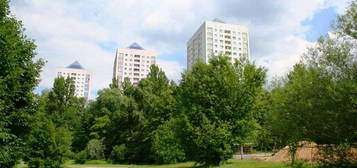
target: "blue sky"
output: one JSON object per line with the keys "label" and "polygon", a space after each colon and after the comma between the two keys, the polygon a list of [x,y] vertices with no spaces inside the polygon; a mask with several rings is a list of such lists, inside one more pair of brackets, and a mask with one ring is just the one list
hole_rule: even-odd
{"label": "blue sky", "polygon": [[321,9],[314,13],[313,17],[305,20],[302,23],[302,24],[310,27],[308,31],[306,31],[306,40],[313,42],[317,40],[321,35],[325,35],[326,34],[330,31],[332,30],[332,25],[333,21],[335,21],[338,15],[337,14],[336,7],[327,7],[329,8],[325,8]]}
{"label": "blue sky", "polygon": [[178,1],[158,0],[58,0],[27,0],[17,1],[13,0],[10,5],[12,12],[18,19],[22,20],[28,36],[36,41],[38,58],[43,58],[48,61],[41,74],[41,80],[37,92],[45,88],[51,88],[55,74],[57,68],[64,67],[77,60],[93,74],[92,93],[92,98],[96,96],[97,90],[104,88],[111,82],[114,56],[116,48],[129,46],[132,42],[136,42],[145,48],[158,51],[158,64],[172,80],[179,81],[181,72],[186,68],[186,43],[192,35],[204,21],[218,18],[228,23],[246,25],[249,29],[251,57],[256,64],[268,68],[268,78],[285,75],[298,60],[301,54],[306,51],[306,47],[313,45],[317,38],[331,30],[330,24],[338,14],[342,14],[349,0],[276,0],[272,1],[252,0],[182,0]]}

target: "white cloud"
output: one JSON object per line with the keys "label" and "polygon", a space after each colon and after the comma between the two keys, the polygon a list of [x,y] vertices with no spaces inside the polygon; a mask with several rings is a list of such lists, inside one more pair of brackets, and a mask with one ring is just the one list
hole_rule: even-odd
{"label": "white cloud", "polygon": [[181,77],[181,73],[184,71],[185,67],[176,62],[163,60],[158,59],[157,62],[158,66],[163,70],[168,78],[175,81],[175,82],[179,82],[179,81]]}
{"label": "white cloud", "polygon": [[[98,90],[107,86],[111,81],[115,50],[110,48],[125,47],[135,41],[145,48],[156,50],[159,54],[157,63],[166,72],[168,77],[176,81],[180,78],[180,74],[186,66],[186,42],[204,21],[212,19],[216,17],[231,23],[247,25],[250,30],[250,42],[252,58],[259,64],[269,67],[269,76],[283,75],[298,61],[300,56],[311,43],[305,40],[305,33],[308,28],[300,23],[305,20],[312,17],[315,12],[322,8],[334,6],[341,13],[349,0],[290,0],[263,1],[259,0],[229,0],[225,1],[213,0],[185,0],[175,1],[153,0],[113,0],[109,1],[87,0],[63,0],[59,1],[47,0],[25,0],[11,2],[12,12],[23,21],[28,36],[35,39],[38,46],[39,57],[44,58],[48,61],[41,76],[42,82],[39,84],[43,87],[51,87],[55,73],[55,68],[66,66],[76,60],[93,73],[93,89]],[[102,44],[109,44],[115,46],[103,47]]]}
{"label": "white cloud", "polygon": [[352,1],[353,0],[327,0],[326,2],[326,6],[334,6],[336,9],[338,14],[343,14],[345,11],[347,7]]}

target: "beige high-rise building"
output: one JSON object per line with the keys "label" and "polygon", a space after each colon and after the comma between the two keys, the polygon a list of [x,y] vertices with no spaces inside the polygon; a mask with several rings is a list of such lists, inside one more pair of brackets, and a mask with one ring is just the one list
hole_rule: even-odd
{"label": "beige high-rise building", "polygon": [[85,98],[87,101],[90,97],[91,81],[91,76],[90,72],[86,70],[81,66],[79,62],[75,61],[75,62],[65,68],[61,68],[57,69],[57,76],[60,77],[65,77],[65,78],[69,77],[73,79],[74,80],[75,90],[75,96]]}
{"label": "beige high-rise building", "polygon": [[156,64],[156,55],[157,55],[154,51],[146,50],[136,43],[132,43],[128,48],[118,48],[116,54],[114,63],[113,76],[118,82],[120,86],[126,77],[127,78],[132,82],[130,83],[137,84],[141,79],[146,78],[146,77],[150,71],[150,67],[152,64]]}
{"label": "beige high-rise building", "polygon": [[212,20],[214,21],[205,21],[195,33],[187,43],[187,67],[189,71],[195,63],[199,60],[203,62],[208,63],[210,58],[220,55],[224,55],[229,56],[232,60],[232,62],[242,56],[250,57],[249,44],[249,37],[248,28],[244,26],[232,24],[225,23],[217,19]]}

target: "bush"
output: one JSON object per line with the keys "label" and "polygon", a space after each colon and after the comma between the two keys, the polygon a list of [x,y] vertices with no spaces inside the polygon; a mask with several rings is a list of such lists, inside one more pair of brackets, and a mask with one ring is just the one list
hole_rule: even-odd
{"label": "bush", "polygon": [[93,139],[89,141],[87,145],[86,150],[88,154],[88,159],[95,160],[99,160],[104,159],[104,146],[101,140],[95,139]]}
{"label": "bush", "polygon": [[173,119],[168,122],[162,125],[156,130],[155,130],[153,134],[153,138],[152,149],[156,156],[156,161],[162,163],[174,163],[182,161],[186,160],[185,159],[185,153],[179,141],[179,138],[177,134],[178,121],[174,119]]}
{"label": "bush", "polygon": [[194,126],[188,122],[184,128],[188,135],[182,137],[185,139],[185,149],[188,159],[195,161],[205,166],[218,166],[223,162],[231,158],[233,153],[232,146],[231,147],[232,141],[232,135],[227,124],[223,122],[213,123],[208,120],[204,116],[199,126]]}
{"label": "bush", "polygon": [[125,155],[127,151],[127,149],[125,145],[123,144],[118,146],[119,145],[114,146],[112,152],[111,150],[110,159],[113,163],[120,163],[124,161],[125,159]]}
{"label": "bush", "polygon": [[84,164],[86,161],[88,157],[88,155],[86,151],[84,150],[80,152],[79,152],[76,154],[74,160],[75,158],[75,163],[80,164]]}
{"label": "bush", "polygon": [[331,145],[321,146],[320,149],[319,153],[320,157],[319,160],[320,164],[319,167],[324,168],[348,168],[357,167],[356,156],[353,152],[350,144],[344,143],[343,144],[335,145]]}

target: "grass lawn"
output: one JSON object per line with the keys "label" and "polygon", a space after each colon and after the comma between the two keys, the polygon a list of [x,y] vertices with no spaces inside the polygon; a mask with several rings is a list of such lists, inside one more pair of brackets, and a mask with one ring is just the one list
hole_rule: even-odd
{"label": "grass lawn", "polygon": [[[194,164],[193,162],[180,163],[176,164],[160,165],[120,165],[108,164],[102,161],[97,161],[93,162],[90,162],[83,165],[73,164],[73,162],[68,162],[65,167],[68,168],[101,168],[105,167],[126,168],[191,168],[195,165]],[[219,167],[222,168],[286,168],[288,167],[286,163],[276,162],[268,162],[257,160],[246,160],[242,161],[238,160],[229,160],[228,162],[221,166]]]}

